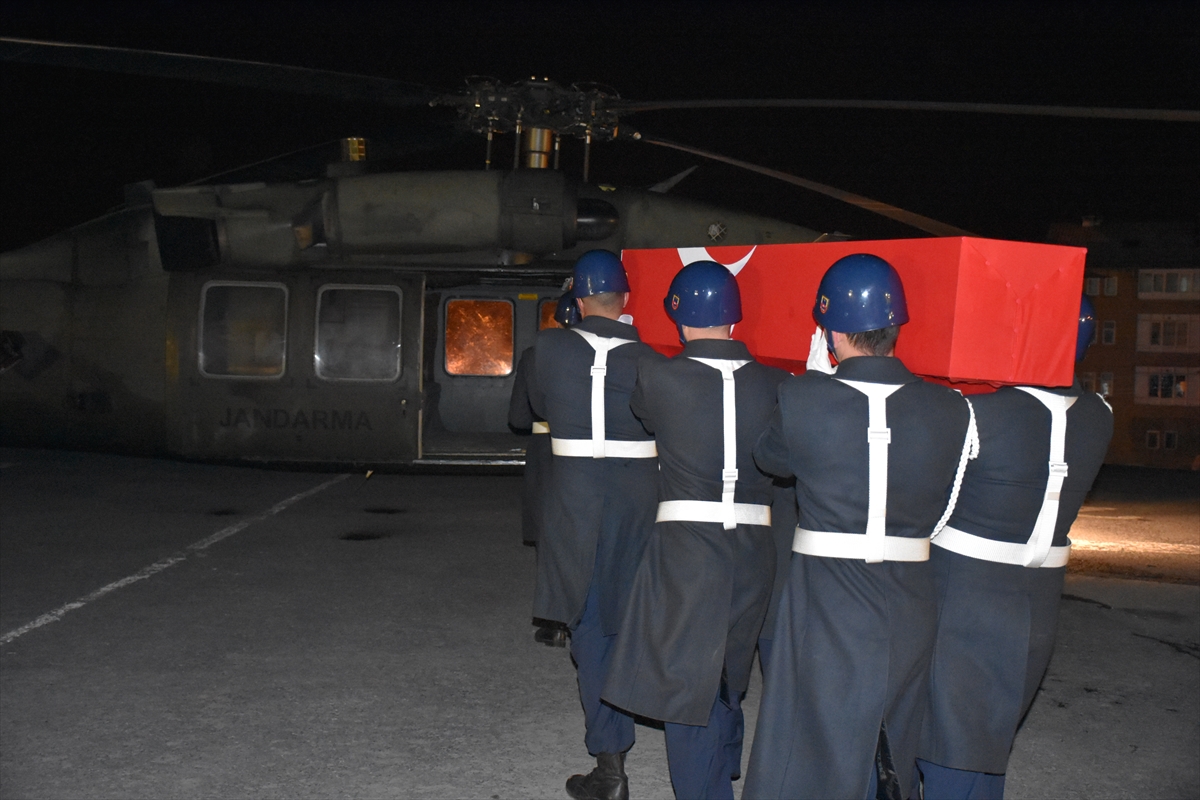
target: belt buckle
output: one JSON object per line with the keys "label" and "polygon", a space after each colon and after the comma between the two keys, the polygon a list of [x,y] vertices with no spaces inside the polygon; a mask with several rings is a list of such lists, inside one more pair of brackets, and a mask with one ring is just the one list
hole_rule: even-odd
{"label": "belt buckle", "polygon": [[890,444],[891,440],[891,431],[889,426],[882,428],[868,428],[867,437],[869,443],[877,443]]}
{"label": "belt buckle", "polygon": [[606,366],[595,366],[595,365],[591,367],[590,375],[595,376],[606,376]]}
{"label": "belt buckle", "polygon": [[1054,477],[1060,477],[1065,478],[1068,474],[1068,464],[1065,462],[1053,462],[1049,462],[1049,476]]}

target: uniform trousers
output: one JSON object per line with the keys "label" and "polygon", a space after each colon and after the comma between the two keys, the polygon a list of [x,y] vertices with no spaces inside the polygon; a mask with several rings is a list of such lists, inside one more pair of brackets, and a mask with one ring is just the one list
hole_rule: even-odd
{"label": "uniform trousers", "polygon": [[715,700],[706,726],[695,726],[666,722],[664,726],[669,773],[676,797],[691,800],[733,800],[732,780],[739,775],[744,731],[744,721],[740,703],[740,693],[729,691],[722,680],[722,687]]}
{"label": "uniform trousers", "polygon": [[635,739],[634,721],[631,716],[601,701],[601,694],[607,673],[615,635],[605,635],[602,628],[597,580],[593,574],[581,619],[571,633],[571,653],[577,668],[577,677],[581,701],[585,715],[585,744],[590,754],[625,752],[633,746]]}
{"label": "uniform trousers", "polygon": [[960,770],[942,766],[917,758],[917,768],[920,773],[923,786],[922,797],[926,800],[1003,800],[1005,775]]}

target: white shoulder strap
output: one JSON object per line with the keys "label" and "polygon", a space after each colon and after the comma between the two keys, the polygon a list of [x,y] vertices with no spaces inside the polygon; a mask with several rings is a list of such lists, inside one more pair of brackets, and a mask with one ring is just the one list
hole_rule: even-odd
{"label": "white shoulder strap", "polygon": [[571,328],[573,332],[579,334],[595,351],[593,365],[591,369],[591,427],[593,450],[593,458],[604,458],[606,433],[605,424],[605,408],[604,403],[605,389],[606,364],[609,351],[623,345],[633,343],[634,340],[600,336],[577,328]]}
{"label": "white shoulder strap", "polygon": [[688,357],[721,372],[723,384],[723,431],[722,508],[723,526],[725,530],[731,530],[737,527],[734,498],[738,473],[737,467],[736,430],[736,406],[734,372],[751,361],[747,360],[735,360]]}
{"label": "white shoulder strap", "polygon": [[879,563],[884,560],[885,552],[888,456],[888,449],[890,442],[890,429],[887,425],[886,410],[886,399],[904,384],[882,384],[834,378],[868,396],[869,412],[867,434],[869,449],[869,494],[866,536],[867,563]]}
{"label": "white shoulder strap", "polygon": [[1015,388],[1032,396],[1044,405],[1051,412],[1051,429],[1049,455],[1048,478],[1042,505],[1026,548],[1025,567],[1040,567],[1049,553],[1052,543],[1059,509],[1061,488],[1068,473],[1068,466],[1065,460],[1066,414],[1077,398],[1069,397],[1030,387],[1020,386]]}

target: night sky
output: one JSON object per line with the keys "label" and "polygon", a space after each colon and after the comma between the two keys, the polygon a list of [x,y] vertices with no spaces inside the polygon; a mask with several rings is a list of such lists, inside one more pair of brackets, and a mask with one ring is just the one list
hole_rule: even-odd
{"label": "night sky", "polygon": [[[0,3],[0,35],[222,56],[390,77],[452,90],[468,75],[602,82],[637,100],[754,97],[802,97],[1018,103],[1200,109],[1200,3],[801,3],[785,4],[576,2],[406,5],[339,2],[267,2]],[[644,113],[626,118],[627,125],[866,195],[988,236],[1040,241],[1050,223],[1095,215],[1109,221],[1173,219],[1197,223],[1200,210],[1200,124],[1077,120],[869,111],[758,110]],[[152,178],[159,186],[176,185],[346,135],[367,135],[398,169],[482,167],[483,139],[454,134],[446,114],[427,109],[397,110],[290,94],[50,67],[0,65],[0,134],[4,163],[1,250],[19,246],[119,205],[124,184]],[[913,236],[920,233],[830,199],[687,155],[622,141],[593,151],[593,180],[648,187],[697,162],[702,165],[675,192],[859,237]],[[565,168],[578,175],[582,145],[566,145]]]}

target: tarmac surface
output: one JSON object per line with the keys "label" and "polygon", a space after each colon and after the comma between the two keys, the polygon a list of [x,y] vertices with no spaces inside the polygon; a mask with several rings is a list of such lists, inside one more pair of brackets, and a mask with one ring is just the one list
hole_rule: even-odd
{"label": "tarmac surface", "polygon": [[[529,620],[535,552],[519,544],[519,476],[374,475],[292,472],[101,455],[0,448],[0,794],[5,798],[204,798],[562,798],[565,777],[590,768],[572,667],[565,651],[534,644]],[[1200,499],[1194,473],[1106,470],[1074,533],[1097,546],[1077,548],[1062,605],[1057,648],[1038,699],[1016,742],[1008,778],[1008,798],[1200,797]],[[670,798],[661,731],[642,725],[627,764],[634,798]],[[756,679],[746,701],[748,757],[762,684]],[[1108,574],[1151,576],[1156,581],[1112,578]]]}

